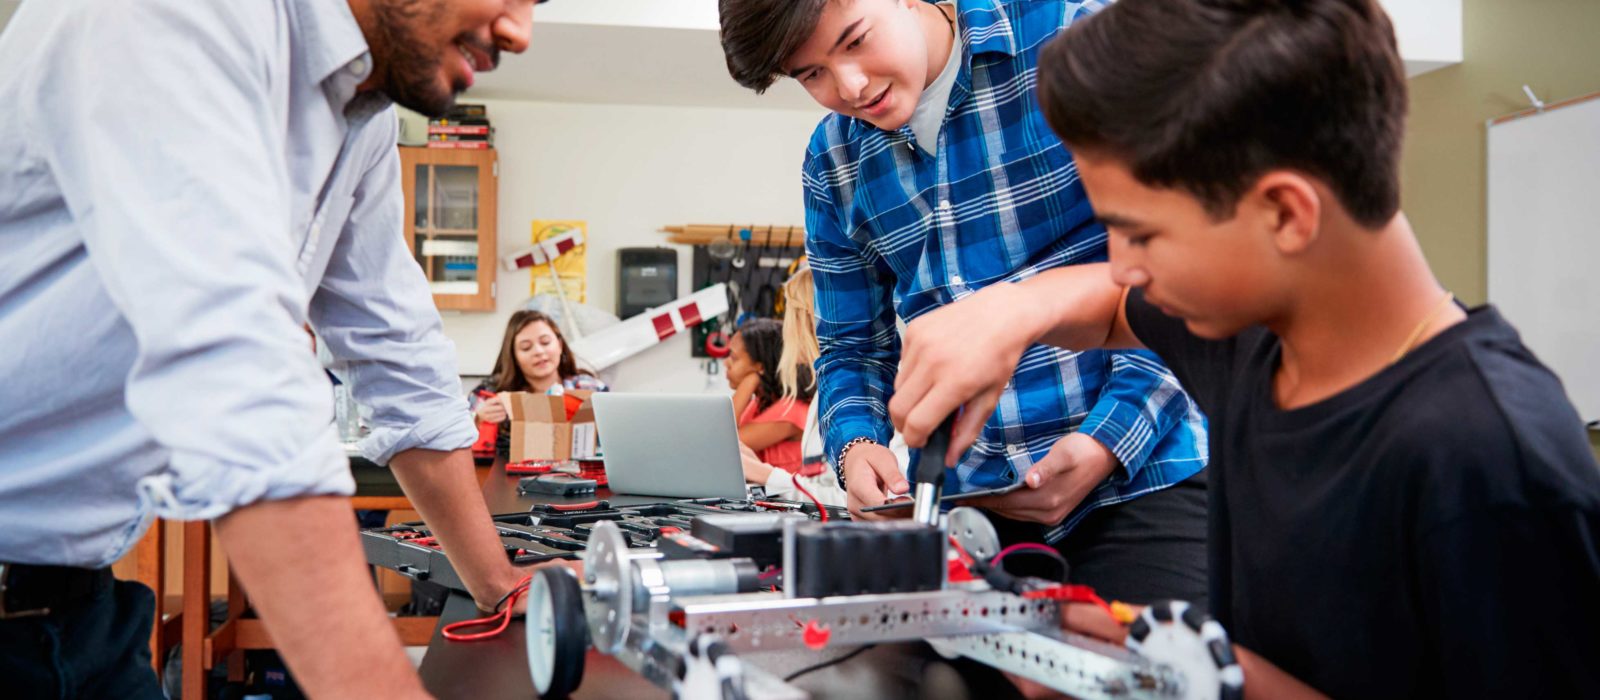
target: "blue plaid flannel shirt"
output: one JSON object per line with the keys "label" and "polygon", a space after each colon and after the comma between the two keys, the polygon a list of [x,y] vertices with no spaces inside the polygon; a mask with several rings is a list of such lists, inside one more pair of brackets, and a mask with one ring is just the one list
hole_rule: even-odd
{"label": "blue plaid flannel shirt", "polygon": [[[1096,222],[1070,154],[1047,126],[1036,100],[1037,52],[1046,40],[1105,3],[1056,0],[958,0],[963,56],[934,154],[919,149],[908,126],[892,133],[835,113],[824,118],[811,138],[803,169],[808,251],[816,284],[820,420],[830,461],[850,439],[865,436],[887,445],[892,430],[886,414],[901,349],[895,314],[908,321],[990,284],[1018,281],[1054,267],[1107,260],[1106,231]],[[1204,418],[1167,368],[1149,351],[1069,351],[1038,345],[1028,348],[978,441],[947,477],[947,489],[965,491],[1014,483],[1066,433],[1082,431],[1108,447],[1123,464],[1046,537],[1055,542],[1092,510],[1170,486],[1204,469],[1207,453]],[[987,361],[982,338],[950,338],[973,347],[973,362]]]}

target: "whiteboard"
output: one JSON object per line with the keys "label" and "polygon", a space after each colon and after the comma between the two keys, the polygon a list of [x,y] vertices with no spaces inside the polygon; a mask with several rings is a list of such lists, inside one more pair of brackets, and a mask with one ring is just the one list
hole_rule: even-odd
{"label": "whiteboard", "polygon": [[1487,141],[1488,298],[1519,331],[1526,345],[1557,374],[1584,421],[1600,420],[1600,98],[1598,94],[1553,105],[1540,112],[1523,113],[1489,122]]}

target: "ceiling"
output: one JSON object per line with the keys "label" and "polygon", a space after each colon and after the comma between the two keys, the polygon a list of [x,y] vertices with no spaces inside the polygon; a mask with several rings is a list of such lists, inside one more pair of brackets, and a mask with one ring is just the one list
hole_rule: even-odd
{"label": "ceiling", "polygon": [[[717,32],[711,29],[535,22],[526,54],[504,56],[498,70],[481,76],[466,97],[563,102],[641,104],[703,107],[820,110],[798,83],[782,79],[761,96],[738,85],[728,74]],[[1413,76],[1450,65],[1456,61],[1407,60],[1407,74]]]}
{"label": "ceiling", "polygon": [[[714,0],[555,0],[536,9],[529,50],[522,55],[506,55],[497,71],[481,75],[466,97],[541,101],[820,111],[795,81],[781,80],[760,97],[738,85],[728,76],[719,42]],[[1383,0],[1395,19],[1410,76],[1460,62],[1460,0]],[[8,20],[22,0],[0,0],[0,27]]]}
{"label": "ceiling", "polygon": [[773,109],[819,109],[795,81],[781,81],[765,94],[759,96],[737,84],[728,74],[716,31],[712,30],[535,22],[528,51],[521,55],[505,55],[498,70],[480,76],[467,97],[591,103],[615,103]]}
{"label": "ceiling", "polygon": [[[468,97],[595,103],[620,103],[716,107],[820,110],[795,81],[781,80],[761,97],[737,85],[727,73],[717,33],[718,25],[715,0],[555,0],[536,9],[530,49],[522,56],[506,57],[498,71],[482,76]],[[1461,0],[1382,0],[1394,19],[1408,74],[1414,76],[1460,62]]]}
{"label": "ceiling", "polygon": [[[523,55],[505,55],[498,70],[480,76],[467,97],[586,103],[613,103],[736,108],[819,110],[813,101],[792,81],[782,81],[761,97],[741,87],[728,76],[716,29],[715,3],[704,0],[560,0],[538,7],[528,49]],[[0,0],[0,28],[6,24],[22,0]]]}

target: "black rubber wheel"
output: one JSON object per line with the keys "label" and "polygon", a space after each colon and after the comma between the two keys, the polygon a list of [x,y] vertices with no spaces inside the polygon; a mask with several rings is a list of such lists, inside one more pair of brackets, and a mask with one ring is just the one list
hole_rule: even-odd
{"label": "black rubber wheel", "polygon": [[530,671],[536,692],[545,699],[564,698],[579,687],[583,676],[585,655],[589,644],[587,622],[584,614],[581,588],[575,574],[565,566],[553,565],[536,570],[530,585],[526,625]]}

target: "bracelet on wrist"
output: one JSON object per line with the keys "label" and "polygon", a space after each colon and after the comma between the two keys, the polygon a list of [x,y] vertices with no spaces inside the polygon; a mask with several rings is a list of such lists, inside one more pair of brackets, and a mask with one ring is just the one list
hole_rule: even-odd
{"label": "bracelet on wrist", "polygon": [[842,473],[845,461],[849,452],[856,446],[862,444],[872,444],[876,445],[880,443],[869,437],[861,436],[852,439],[842,446],[838,454],[837,462]]}

